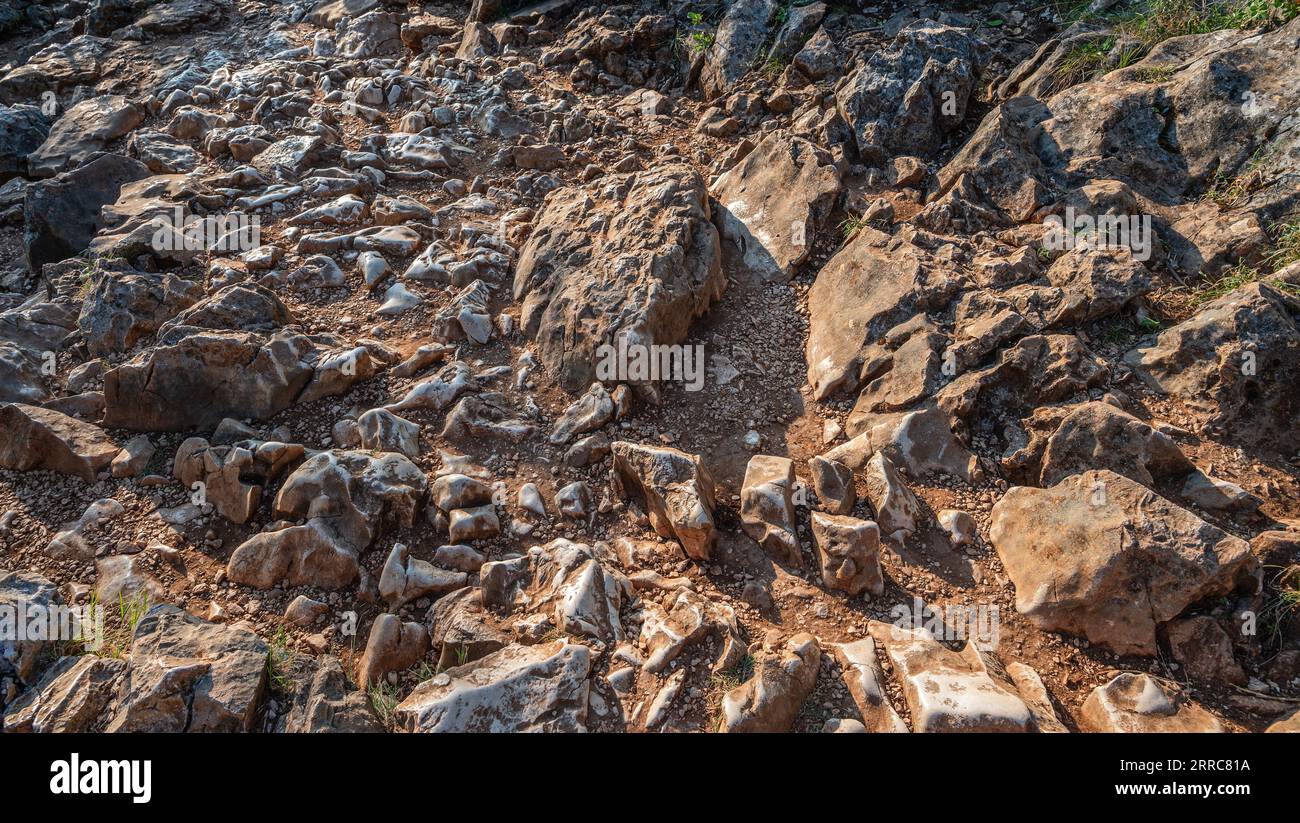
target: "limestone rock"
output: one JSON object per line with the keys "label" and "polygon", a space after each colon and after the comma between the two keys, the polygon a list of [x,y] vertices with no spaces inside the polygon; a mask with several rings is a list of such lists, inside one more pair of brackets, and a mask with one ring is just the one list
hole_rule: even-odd
{"label": "limestone rock", "polygon": [[623,497],[634,496],[644,504],[652,526],[658,534],[678,540],[689,557],[699,560],[707,559],[716,539],[713,517],[714,491],[712,477],[702,465],[698,457],[670,448],[661,448],[619,441],[613,444],[613,480]]}
{"label": "limestone rock", "polygon": [[780,561],[798,567],[803,565],[792,497],[795,489],[795,474],[792,460],[778,456],[755,455],[748,463],[741,494],[741,520],[745,532],[771,556]]}
{"label": "limestone rock", "polygon": [[1177,685],[1144,674],[1122,673],[1104,685],[1097,687],[1084,703],[1079,720],[1081,728],[1086,731],[1112,733],[1188,733],[1218,733],[1225,731],[1217,718],[1186,696]]}
{"label": "limestone rock", "polygon": [[1179,616],[1191,604],[1243,588],[1252,592],[1258,588],[1259,563],[1244,540],[1226,534],[1129,479],[1106,469],[1075,474],[1049,489],[1013,488],[993,507],[990,538],[1016,588],[1016,609],[1044,629],[1080,634],[1119,653],[1155,654],[1157,627]]}

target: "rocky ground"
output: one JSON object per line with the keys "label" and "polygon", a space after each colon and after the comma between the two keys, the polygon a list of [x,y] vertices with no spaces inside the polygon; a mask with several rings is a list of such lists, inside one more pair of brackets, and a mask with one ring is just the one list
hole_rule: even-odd
{"label": "rocky ground", "polygon": [[[1300,714],[1300,8],[1294,2],[804,3],[773,0],[501,3],[19,0],[0,11],[0,608],[103,607],[106,626],[93,644],[0,631],[0,711],[5,731],[1297,731]],[[649,355],[679,358],[676,374],[640,370]]]}

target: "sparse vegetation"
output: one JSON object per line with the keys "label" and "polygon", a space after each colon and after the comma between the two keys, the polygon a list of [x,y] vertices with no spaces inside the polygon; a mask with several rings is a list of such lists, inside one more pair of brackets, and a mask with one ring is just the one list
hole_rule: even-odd
{"label": "sparse vegetation", "polygon": [[[102,607],[104,612],[104,623],[98,648],[92,650],[100,656],[120,659],[125,657],[130,648],[137,625],[152,605],[146,592],[139,592],[129,597],[119,594],[116,603],[106,607],[99,600],[97,593],[92,592],[86,606],[86,615],[92,615]],[[67,648],[67,653],[83,653],[91,650],[87,644],[94,637],[85,637],[76,643],[78,649]]]}
{"label": "sparse vegetation", "polygon": [[1172,68],[1161,66],[1149,66],[1137,69],[1133,74],[1133,78],[1139,82],[1151,84],[1157,84],[1165,82],[1173,78],[1175,72]]}
{"label": "sparse vegetation", "polygon": [[292,686],[291,673],[292,668],[297,658],[297,653],[293,647],[293,639],[282,625],[277,630],[270,641],[267,662],[267,671],[273,690],[284,692]]}
{"label": "sparse vegetation", "polygon": [[862,215],[851,215],[841,221],[838,227],[843,237],[845,242],[849,241],[867,225],[867,222]]}
{"label": "sparse vegetation", "polygon": [[385,680],[369,684],[368,693],[372,708],[380,722],[387,728],[392,728],[396,708],[399,702],[397,688]]}
{"label": "sparse vegetation", "polygon": [[1252,282],[1263,281],[1274,287],[1293,295],[1300,295],[1300,286],[1271,277],[1277,272],[1300,259],[1300,213],[1296,213],[1273,228],[1274,247],[1264,258],[1261,267],[1256,267],[1244,262],[1240,263],[1213,281],[1197,288],[1191,295],[1192,304],[1198,306],[1210,302]]}
{"label": "sparse vegetation", "polygon": [[1110,54],[1116,43],[1116,37],[1107,37],[1100,40],[1078,46],[1069,51],[1052,73],[1058,86],[1063,88],[1098,77],[1111,70]]}

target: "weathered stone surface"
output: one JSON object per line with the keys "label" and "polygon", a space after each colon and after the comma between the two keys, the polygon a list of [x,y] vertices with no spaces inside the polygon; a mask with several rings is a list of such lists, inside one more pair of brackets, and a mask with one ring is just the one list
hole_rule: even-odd
{"label": "weathered stone surface", "polygon": [[700,462],[699,457],[673,449],[648,446],[618,440],[611,446],[614,459],[612,471],[614,481],[624,497],[633,496],[644,505],[652,526],[658,534],[678,540],[689,557],[699,560],[708,559],[716,538],[713,516],[714,488],[712,477]]}
{"label": "weathered stone surface", "polygon": [[378,732],[383,730],[364,692],[350,688],[346,676],[338,659],[328,655],[319,659],[309,681],[296,691],[284,724],[284,731],[288,733],[311,733]]}
{"label": "weathered stone surface", "polygon": [[79,477],[87,482],[93,482],[97,473],[111,462],[121,447],[110,439],[99,427],[48,409],[14,403],[0,406],[0,467],[24,471],[43,469]]}
{"label": "weathered stone surface", "polygon": [[587,647],[560,640],[534,646],[510,646],[471,663],[452,668],[419,685],[396,709],[395,720],[400,729],[411,732],[578,732],[586,730],[590,684],[591,655]]}
{"label": "weathered stone surface", "polygon": [[429,594],[439,595],[466,586],[467,576],[464,572],[451,572],[438,568],[431,563],[411,557],[407,547],[399,543],[394,546],[382,569],[378,586],[380,594],[392,609],[397,609],[409,602]]}
{"label": "weathered stone surface", "polygon": [[1244,687],[1248,680],[1246,674],[1234,657],[1231,638],[1218,622],[1211,617],[1202,615],[1174,621],[1168,625],[1167,632],[1170,651],[1188,678],[1198,682],[1213,684],[1228,683]]}
{"label": "weathered stone surface", "polygon": [[[1215,175],[1230,181],[1251,170],[1259,147],[1270,144],[1270,151],[1293,152],[1300,136],[1281,124],[1300,100],[1300,85],[1293,75],[1295,23],[1261,36],[1255,32],[1225,30],[1195,37],[1168,39],[1132,66],[1041,99],[1013,97],[989,114],[963,150],[940,173],[940,188],[924,218],[969,230],[1026,219],[1050,200],[1049,191],[1066,191],[1096,180],[1118,180],[1140,195],[1165,204],[1196,197]],[[1251,198],[1257,206],[1270,206],[1290,197],[1285,186],[1267,185]],[[1217,65],[1241,66],[1233,84],[1223,84]],[[1164,139],[1170,122],[1185,124],[1174,143]],[[1153,72],[1168,72],[1169,79],[1156,85],[1143,78]]]}
{"label": "weathered stone surface", "polygon": [[75,105],[54,123],[45,142],[28,157],[29,173],[36,177],[51,177],[61,172],[79,167],[95,152],[103,149],[106,144],[134,129],[145,118],[142,108],[121,96],[104,96],[89,99]]}
{"label": "weathered stone surface", "polygon": [[123,185],[149,177],[150,172],[144,164],[120,155],[108,154],[48,180],[44,180],[27,187],[24,203],[24,250],[29,270],[39,272],[45,264],[63,261],[85,250],[105,223],[101,211],[102,207],[116,202]]}
{"label": "weathered stone surface", "polygon": [[908,728],[892,705],[884,688],[884,676],[878,659],[875,640],[869,636],[850,643],[835,644],[831,649],[840,665],[843,680],[861,715],[866,731],[877,733],[907,733]]}
{"label": "weathered stone surface", "polygon": [[11,107],[0,105],[0,184],[5,182],[17,175],[26,175],[28,171],[27,157],[45,141],[50,129],[49,122],[38,106],[19,104]]}
{"label": "weathered stone surface", "polygon": [[720,265],[718,233],[711,222],[705,183],[696,172],[671,163],[653,171],[629,175],[620,186],[606,186],[599,195],[568,187],[549,194],[527,243],[521,251],[514,281],[514,298],[523,304],[520,320],[524,333],[538,341],[540,359],[566,390],[579,392],[597,378],[598,346],[615,344],[620,335],[637,345],[676,344],[685,339],[691,323],[722,295],[726,280]]}
{"label": "weathered stone surface", "polygon": [[557,421],[549,439],[552,444],[563,445],[578,435],[598,429],[613,419],[615,411],[613,400],[603,385],[597,382],[592,384],[588,391],[569,406]]}
{"label": "weathered stone surface", "polygon": [[384,409],[373,409],[361,415],[357,421],[360,437],[360,444],[363,448],[375,451],[397,452],[413,459],[420,455],[419,434],[419,426]]}
{"label": "weathered stone surface", "polygon": [[1033,716],[996,659],[969,642],[959,654],[938,642],[928,631],[873,622],[871,626],[873,637],[884,646],[894,666],[895,676],[901,680],[915,732],[1033,732]]}
{"label": "weathered stone surface", "polygon": [[815,456],[809,459],[809,467],[813,488],[822,509],[832,514],[843,515],[851,513],[856,502],[856,492],[852,470],[843,463],[831,458],[822,456]]}
{"label": "weathered stone surface", "polygon": [[1300,299],[1266,283],[1251,283],[1205,306],[1197,315],[1160,334],[1152,346],[1136,348],[1124,359],[1152,388],[1174,396],[1205,416],[1207,424],[1223,430],[1243,442],[1255,445],[1294,441],[1300,406],[1300,390],[1286,376],[1300,368]]}
{"label": "weathered stone surface", "polygon": [[852,130],[859,153],[869,162],[878,163],[895,154],[913,154],[935,149],[944,135],[962,122],[985,61],[982,44],[968,31],[929,21],[919,21],[902,28],[890,46],[872,54],[836,94],[839,111]]}
{"label": "weathered stone surface", "polygon": [[173,476],[193,493],[196,483],[201,483],[205,501],[211,503],[222,516],[236,523],[246,523],[258,509],[264,488],[279,476],[288,465],[306,454],[302,445],[243,440],[231,445],[212,445],[202,438],[190,438],[181,443],[173,462]]}
{"label": "weathered stone surface", "polygon": [[256,534],[232,552],[226,572],[231,581],[266,589],[281,581],[292,585],[315,585],[324,588],[342,588],[357,579],[358,556],[387,530],[411,528],[427,494],[427,478],[419,469],[399,454],[334,451],[316,453],[285,479],[272,507],[278,517],[306,520],[306,524]]}
{"label": "weathered stone surface", "polygon": [[861,385],[863,364],[884,354],[879,343],[893,328],[920,312],[943,309],[963,282],[963,273],[902,237],[893,237],[866,226],[822,267],[808,297],[810,322],[807,346],[808,380],[818,400],[841,390],[854,391]]}
{"label": "weathered stone surface", "polygon": [[[30,636],[18,637],[0,638],[0,708],[25,685],[34,685],[38,676],[43,652],[53,639]],[[34,572],[10,572],[0,576],[0,604],[10,609],[15,616],[46,613],[61,602],[54,583]]]}
{"label": "weathered stone surface", "polygon": [[811,532],[819,561],[823,582],[830,589],[841,590],[852,596],[865,591],[879,596],[884,590],[884,580],[879,561],[880,530],[875,523],[850,517],[814,511],[811,515]]}
{"label": "weathered stone surface", "polygon": [[252,632],[207,622],[170,605],[156,605],[149,610],[136,626],[130,653],[131,664],[120,687],[114,718],[105,729],[110,732],[252,732],[267,684],[267,646]]}
{"label": "weathered stone surface", "polygon": [[831,450],[825,457],[840,462],[853,471],[862,471],[877,452],[886,456],[896,466],[905,468],[914,478],[929,475],[950,475],[969,482],[977,482],[984,474],[978,460],[954,435],[947,417],[935,407],[927,406],[914,411],[865,416],[849,420],[855,434],[853,439]]}
{"label": "weathered stone surface", "polygon": [[1258,562],[1245,541],[1224,533],[1133,481],[1106,469],[1075,474],[1050,489],[1014,487],[993,507],[990,538],[1016,588],[1016,609],[1042,628],[1080,634],[1119,653],[1155,654],[1157,627],[1179,616],[1189,605],[1207,598],[1228,594],[1243,587],[1253,592],[1258,585]]}
{"label": "weathered stone surface", "polygon": [[762,280],[787,281],[811,252],[812,244],[834,206],[840,192],[840,174],[830,157],[809,141],[784,133],[774,133],[766,138],[738,164],[721,176],[712,186],[712,192],[721,207],[718,219],[723,237],[735,244],[742,253],[745,265]]}
{"label": "weathered stone surface", "polygon": [[1195,468],[1170,437],[1154,429],[1148,424],[1107,403],[1092,401],[1076,405],[1046,407],[1035,411],[1024,423],[1029,435],[1029,443],[1002,461],[1004,471],[1016,482],[1045,487],[1054,485],[1069,475],[1088,470],[1106,468],[1152,488],[1157,477],[1165,480],[1192,472]]}
{"label": "weathered stone surface", "polygon": [[914,532],[922,525],[923,512],[918,498],[905,483],[890,459],[883,452],[879,452],[868,461],[862,476],[867,490],[867,497],[876,513],[881,533],[899,543]]}
{"label": "weathered stone surface", "polygon": [[624,604],[633,600],[632,583],[618,570],[616,561],[606,546],[595,547],[558,538],[543,546],[532,547],[523,562],[507,561],[485,563],[480,570],[484,606],[507,611],[526,605],[533,613],[544,612],[550,614],[557,628],[575,637],[588,637],[606,643],[620,643],[625,637],[620,613]]}
{"label": "weathered stone surface", "polygon": [[140,340],[158,330],[164,323],[195,303],[203,296],[201,285],[169,274],[157,275],[128,272],[105,271],[94,281],[82,307],[78,323],[90,355],[97,357],[128,351]]}
{"label": "weathered stone surface", "polygon": [[7,733],[79,733],[96,731],[117,692],[119,683],[127,667],[126,661],[86,655],[61,658],[46,670],[40,681],[6,708],[3,718],[3,730]]}
{"label": "weathered stone surface", "polygon": [[1084,704],[1078,720],[1083,731],[1113,733],[1218,733],[1224,730],[1219,720],[1198,704],[1188,698],[1176,684],[1144,674],[1122,673],[1104,685],[1096,687]]}
{"label": "weathered stone surface", "polygon": [[780,646],[770,641],[757,660],[753,677],[723,696],[719,731],[730,733],[789,732],[800,707],[815,686],[820,665],[821,649],[817,639],[807,632],[792,636]]}
{"label": "weathered stone surface", "polygon": [[166,601],[166,589],[160,581],[146,569],[139,555],[115,555],[95,560],[96,576],[95,593],[97,601],[104,604],[116,604],[120,602],[141,601],[152,604]]}
{"label": "weathered stone surface", "polygon": [[170,345],[158,345],[105,374],[105,425],[139,431],[177,431],[189,428],[214,426],[226,417],[265,419],[290,406],[311,379],[314,371],[307,359],[314,347],[306,337],[286,331],[270,337],[248,332],[203,332],[190,335]]}
{"label": "weathered stone surface", "polygon": [[793,462],[788,458],[756,454],[748,463],[741,493],[741,521],[746,533],[775,559],[802,568],[803,562],[796,526],[793,498],[796,483]]}
{"label": "weathered stone surface", "polygon": [[769,38],[769,32],[778,10],[777,0],[737,0],[730,4],[718,26],[706,55],[705,65],[700,75],[700,86],[707,97],[718,97],[730,92],[736,82],[752,68]]}
{"label": "weathered stone surface", "polygon": [[378,616],[372,625],[365,649],[357,668],[357,683],[363,691],[378,683],[390,672],[399,672],[417,664],[428,653],[430,646],[428,630],[422,623],[404,622],[394,615],[386,613]]}

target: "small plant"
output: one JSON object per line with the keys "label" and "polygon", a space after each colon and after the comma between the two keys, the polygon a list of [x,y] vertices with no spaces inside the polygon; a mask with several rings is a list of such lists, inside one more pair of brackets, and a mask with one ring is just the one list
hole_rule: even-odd
{"label": "small plant", "polygon": [[700,54],[708,50],[715,43],[716,35],[710,31],[704,31],[700,28],[704,25],[704,16],[702,12],[696,11],[689,11],[686,16],[691,30],[680,39],[693,53]]}
{"label": "small plant", "polygon": [[293,666],[297,658],[297,654],[293,647],[293,641],[285,628],[281,625],[272,637],[270,642],[267,660],[267,672],[273,689],[283,692],[288,690],[292,683],[290,675]]}
{"label": "small plant", "polygon": [[378,718],[385,727],[391,728],[398,703],[397,687],[384,680],[378,682],[369,685],[368,694],[372,708]]}
{"label": "small plant", "polygon": [[716,673],[712,678],[712,684],[718,692],[724,693],[736,688],[746,682],[753,676],[755,668],[755,662],[752,655],[747,655],[734,666]]}
{"label": "small plant", "polygon": [[1133,78],[1139,82],[1150,84],[1158,84],[1171,80],[1175,73],[1172,68],[1160,66],[1150,66],[1137,69],[1133,74]]}
{"label": "small plant", "polygon": [[844,238],[845,242],[851,240],[867,223],[862,215],[851,215],[840,222],[838,227]]}
{"label": "small plant", "polygon": [[1300,260],[1300,212],[1296,212],[1274,229],[1274,249],[1265,256],[1265,264],[1271,271],[1276,272]]}
{"label": "small plant", "polygon": [[769,78],[776,78],[785,70],[785,63],[778,57],[774,55],[768,58],[764,63],[761,70],[764,75]]}
{"label": "small plant", "polygon": [[1108,37],[1101,40],[1088,43],[1075,47],[1067,53],[1053,71],[1053,76],[1059,88],[1064,88],[1099,77],[1110,70],[1110,54],[1116,43],[1116,38]]}
{"label": "small plant", "polygon": [[455,652],[458,666],[464,665],[468,662],[469,652],[468,646],[462,644],[458,646]]}
{"label": "small plant", "polygon": [[1234,291],[1243,286],[1261,279],[1260,271],[1242,262],[1226,272],[1213,282],[1201,286],[1192,293],[1192,304],[1198,306],[1210,302]]}
{"label": "small plant", "polygon": [[[98,656],[120,659],[124,658],[130,649],[137,626],[152,605],[146,592],[141,591],[129,596],[120,593],[112,609],[104,609],[105,617],[101,635],[97,638],[85,637],[69,646],[65,651],[70,654],[80,654],[92,650],[87,647],[88,641],[99,639],[99,647],[93,650]],[[99,600],[98,594],[92,591],[86,606],[85,615],[95,615],[103,606]]]}

